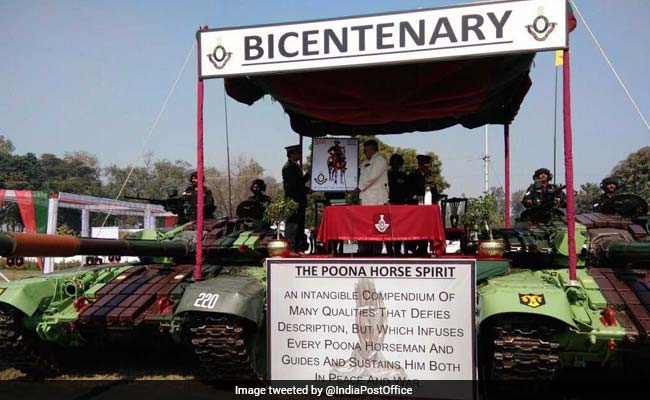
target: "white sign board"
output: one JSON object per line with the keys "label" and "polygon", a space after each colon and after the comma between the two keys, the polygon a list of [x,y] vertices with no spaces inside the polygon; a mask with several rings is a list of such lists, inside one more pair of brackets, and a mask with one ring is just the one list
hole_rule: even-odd
{"label": "white sign board", "polygon": [[341,67],[462,58],[484,55],[542,51],[567,48],[567,2],[556,0],[520,0],[460,5],[441,8],[336,19],[199,31],[200,71],[201,78],[208,78],[273,73]]}
{"label": "white sign board", "polygon": [[315,191],[335,191],[339,192],[350,191],[356,188],[358,181],[358,140],[354,138],[313,138],[312,154],[311,189]]}
{"label": "white sign board", "polygon": [[407,381],[454,380],[475,380],[474,279],[474,260],[396,259],[267,259],[268,277],[268,307],[269,375],[272,380],[364,381],[383,380]]}

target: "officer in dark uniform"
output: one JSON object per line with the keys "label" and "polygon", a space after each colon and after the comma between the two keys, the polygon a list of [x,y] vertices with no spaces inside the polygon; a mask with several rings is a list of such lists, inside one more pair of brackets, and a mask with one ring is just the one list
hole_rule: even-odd
{"label": "officer in dark uniform", "polygon": [[555,213],[563,214],[557,208],[566,208],[566,194],[562,191],[563,187],[550,183],[553,177],[550,171],[546,168],[540,168],[535,171],[533,178],[535,182],[529,186],[521,203],[528,209],[522,213],[522,219],[530,219],[534,221],[544,222],[550,220]]}
{"label": "officer in dark uniform", "polygon": [[305,250],[306,240],[304,232],[305,222],[305,212],[307,204],[307,189],[304,184],[310,180],[310,174],[303,174],[300,162],[302,157],[300,145],[293,145],[285,147],[288,159],[282,169],[282,174],[285,197],[294,200],[299,205],[298,209],[285,223],[285,238],[291,241],[293,248],[296,253]]}
{"label": "officer in dark uniform", "polygon": [[[407,176],[401,169],[404,163],[403,157],[399,154],[395,153],[390,158],[389,162],[390,168],[388,172],[389,192],[389,204],[394,205],[402,205],[406,204],[408,195],[407,192]],[[388,255],[394,256],[398,256],[402,255],[402,241],[393,241],[391,242],[386,242],[387,251]]]}
{"label": "officer in dark uniform", "polygon": [[600,211],[600,207],[608,200],[618,195],[618,193],[624,189],[622,181],[616,177],[606,177],[600,182],[600,187],[603,192],[597,202],[594,203],[593,208],[596,212]]}
{"label": "officer in dark uniform", "polygon": [[390,158],[389,162],[390,168],[388,172],[389,190],[389,203],[395,205],[402,205],[407,203],[408,190],[407,183],[407,175],[400,169],[403,167],[404,161],[403,157],[399,154],[395,152]]}
{"label": "officer in dark uniform", "polygon": [[[180,223],[186,222],[197,219],[197,214],[196,210],[198,189],[198,173],[195,171],[190,174],[190,184],[184,191],[182,195],[183,213],[183,218],[179,218]],[[213,214],[216,209],[211,191],[204,184],[203,188],[204,194],[204,201],[203,214],[204,218],[214,218]]]}
{"label": "officer in dark uniform", "polygon": [[[438,201],[438,193],[436,189],[433,185],[433,175],[431,169],[431,165],[432,157],[427,155],[417,155],[418,167],[415,171],[411,172],[408,176],[407,182],[408,192],[407,204],[419,204],[419,198],[424,197],[427,187],[431,192],[433,204]],[[407,250],[417,255],[427,255],[428,241],[416,241],[407,243]]]}
{"label": "officer in dark uniform", "polygon": [[418,167],[415,171],[411,172],[408,176],[407,182],[408,192],[408,204],[418,204],[418,200],[419,196],[424,196],[428,186],[431,191],[433,203],[437,202],[438,198],[438,194],[436,189],[433,185],[433,175],[431,169],[431,163],[432,157],[427,155],[417,155]]}

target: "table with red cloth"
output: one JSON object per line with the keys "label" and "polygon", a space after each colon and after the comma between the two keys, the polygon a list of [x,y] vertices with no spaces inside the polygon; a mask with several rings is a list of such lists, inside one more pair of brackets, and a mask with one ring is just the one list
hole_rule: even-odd
{"label": "table with red cloth", "polygon": [[437,255],[443,254],[446,246],[445,236],[440,207],[436,205],[370,205],[366,206],[330,206],[325,208],[318,234],[318,239],[326,246],[330,240],[384,241],[430,241],[432,250]]}

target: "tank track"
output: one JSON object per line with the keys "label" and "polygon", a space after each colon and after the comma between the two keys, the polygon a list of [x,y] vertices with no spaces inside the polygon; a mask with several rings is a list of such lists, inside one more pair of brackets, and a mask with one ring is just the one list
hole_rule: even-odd
{"label": "tank track", "polygon": [[556,330],[540,321],[537,323],[528,322],[514,325],[498,324],[492,327],[492,345],[491,360],[486,360],[490,370],[486,371],[486,378],[494,380],[519,380],[523,379],[548,380],[555,378],[559,365],[559,343],[551,341],[551,337]]}
{"label": "tank track", "polygon": [[201,362],[207,374],[206,379],[211,380],[259,380],[260,378],[254,367],[254,358],[247,341],[253,339],[254,327],[247,321],[237,317],[221,315],[217,316],[211,315],[209,316],[195,316],[189,331],[194,352]]}
{"label": "tank track", "polygon": [[20,324],[20,311],[8,306],[0,305],[0,370],[7,368],[11,368],[16,369],[24,373],[31,378],[42,378],[56,374],[58,370],[50,357],[37,347],[37,341],[29,336]]}

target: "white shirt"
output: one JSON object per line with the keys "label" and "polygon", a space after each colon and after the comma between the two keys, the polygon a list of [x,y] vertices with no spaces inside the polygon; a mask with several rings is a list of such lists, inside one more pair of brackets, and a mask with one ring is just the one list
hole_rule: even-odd
{"label": "white shirt", "polygon": [[387,163],[385,158],[377,151],[370,159],[362,163],[358,187],[360,191],[359,195],[362,205],[379,205],[388,203],[388,186]]}

